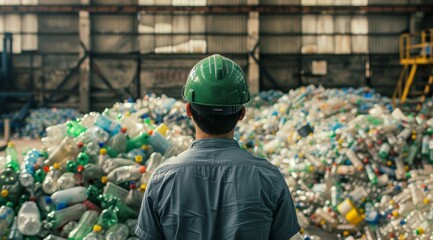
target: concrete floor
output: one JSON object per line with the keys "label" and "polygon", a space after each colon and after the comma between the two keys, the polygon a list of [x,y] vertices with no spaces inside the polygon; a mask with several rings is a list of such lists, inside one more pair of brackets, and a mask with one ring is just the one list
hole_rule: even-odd
{"label": "concrete floor", "polygon": [[[28,139],[22,138],[20,139],[13,139],[9,140],[12,141],[14,143],[17,150],[20,155],[25,149],[31,148],[42,149],[43,145],[40,139]],[[3,139],[0,139],[0,146],[3,146],[7,144],[5,139],[1,138]],[[4,155],[4,153],[0,153],[0,156]]]}

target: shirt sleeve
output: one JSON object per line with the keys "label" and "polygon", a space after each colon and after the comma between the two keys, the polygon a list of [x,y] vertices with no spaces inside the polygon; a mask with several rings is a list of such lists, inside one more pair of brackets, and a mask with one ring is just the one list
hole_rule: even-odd
{"label": "shirt sleeve", "polygon": [[273,220],[269,237],[270,240],[285,240],[289,239],[299,232],[301,228],[298,222],[296,211],[292,198],[287,185],[282,177],[281,178],[283,179],[279,181],[279,192],[277,192],[277,201],[276,208],[274,212]]}
{"label": "shirt sleeve", "polygon": [[160,240],[165,239],[162,228],[160,224],[159,218],[158,214],[156,210],[156,196],[151,194],[155,192],[154,176],[152,176],[150,180],[144,195],[137,223],[135,230],[135,234],[137,235],[139,239],[144,240]]}

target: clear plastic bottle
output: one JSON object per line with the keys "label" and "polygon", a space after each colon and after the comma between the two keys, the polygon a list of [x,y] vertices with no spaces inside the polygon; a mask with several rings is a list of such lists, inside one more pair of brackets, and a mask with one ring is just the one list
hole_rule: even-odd
{"label": "clear plastic bottle", "polygon": [[18,225],[18,230],[23,234],[29,236],[34,236],[38,234],[41,228],[42,224],[40,216],[39,210],[35,202],[31,201],[26,201],[28,202],[23,203],[18,213],[17,223]]}
{"label": "clear plastic bottle", "polygon": [[19,155],[15,147],[15,144],[12,142],[8,142],[5,152],[6,156],[6,168],[11,168],[15,171],[17,172],[20,170],[19,163]]}
{"label": "clear plastic bottle", "polygon": [[46,222],[45,226],[50,229],[55,229],[69,222],[79,220],[86,210],[85,206],[82,204],[76,204],[69,207],[59,210],[50,212],[47,216],[46,218]]}
{"label": "clear plastic bottle", "polygon": [[120,124],[118,123],[114,120],[106,116],[102,115],[101,115],[96,119],[95,124],[95,125],[101,128],[107,132],[112,136],[113,136],[120,132],[121,128]]}
{"label": "clear plastic bottle", "polygon": [[141,194],[139,189],[137,189],[136,184],[135,182],[131,182],[130,185],[130,190],[128,194],[125,199],[125,204],[132,209],[137,211],[139,210],[141,206],[142,194]]}
{"label": "clear plastic bottle", "polygon": [[146,171],[142,176],[139,183],[147,185],[154,170],[162,163],[163,159],[162,155],[159,153],[155,152],[150,155],[148,163],[146,170]]}
{"label": "clear plastic bottle", "polygon": [[65,172],[59,177],[57,181],[57,185],[59,190],[63,190],[75,187],[76,185],[75,174],[70,172]]}
{"label": "clear plastic bottle", "polygon": [[82,202],[87,199],[87,188],[80,186],[79,186],[67,189],[58,191],[53,194],[52,194],[51,198],[53,202],[53,203],[58,204],[62,203],[67,204]]}
{"label": "clear plastic bottle", "polygon": [[15,213],[13,209],[13,204],[12,202],[8,202],[7,204],[0,207],[0,237],[6,236],[7,233],[13,221],[14,221]]}
{"label": "clear plastic bottle", "polygon": [[[18,226],[17,217],[15,217],[14,221],[11,228],[8,236],[8,240],[23,240],[24,238],[23,234],[18,230]],[[0,236],[1,238],[1,233]]]}
{"label": "clear plastic bottle", "polygon": [[42,184],[42,188],[45,193],[48,194],[52,194],[58,190],[58,185],[57,181],[61,174],[60,170],[60,166],[59,163],[54,163],[52,168],[47,174]]}
{"label": "clear plastic bottle", "polygon": [[68,240],[79,240],[83,238],[92,231],[92,227],[96,224],[98,217],[98,213],[95,211],[89,210],[84,213],[79,222],[75,227],[69,234],[68,236]]}
{"label": "clear plastic bottle", "polygon": [[168,129],[168,126],[164,124],[160,124],[155,130],[150,132],[151,134],[150,133],[151,136],[149,140],[149,144],[151,145],[155,152],[158,152],[164,155],[169,149],[173,147],[171,143],[165,138],[166,133]]}
{"label": "clear plastic bottle", "polygon": [[51,234],[49,235],[45,238],[42,240],[65,240],[67,239]]}
{"label": "clear plastic bottle", "polygon": [[55,163],[57,163],[61,165],[65,164],[69,159],[75,159],[79,151],[77,145],[72,138],[68,137],[65,137],[58,147],[50,154],[48,159],[45,161],[45,165],[50,166],[51,166]]}
{"label": "clear plastic bottle", "polygon": [[126,128],[122,128],[120,132],[113,136],[108,140],[108,145],[115,151],[119,153],[123,153],[126,151],[127,147],[127,138],[126,133],[127,129]]}
{"label": "clear plastic bottle", "polygon": [[141,166],[138,164],[128,159],[119,158],[115,158],[113,159],[112,159],[105,161],[102,167],[105,173],[109,173],[116,169],[121,167],[124,166]]}
{"label": "clear plastic bottle", "polygon": [[109,228],[105,234],[105,240],[125,240],[127,239],[129,234],[129,230],[127,226],[124,224],[116,224]]}
{"label": "clear plastic bottle", "polygon": [[93,227],[93,231],[85,236],[83,239],[84,240],[104,240],[104,237],[102,233],[102,226],[98,225],[94,225]]}
{"label": "clear plastic bottle", "polygon": [[98,160],[97,161],[97,165],[101,167],[103,167],[104,163],[109,157],[107,154],[107,150],[105,148],[101,148],[99,152]]}
{"label": "clear plastic bottle", "polygon": [[124,166],[117,168],[110,172],[107,176],[108,181],[118,184],[124,182],[132,181],[134,180],[138,180],[142,175],[142,174],[146,172],[146,167],[144,166],[137,166],[133,165],[135,166]]}

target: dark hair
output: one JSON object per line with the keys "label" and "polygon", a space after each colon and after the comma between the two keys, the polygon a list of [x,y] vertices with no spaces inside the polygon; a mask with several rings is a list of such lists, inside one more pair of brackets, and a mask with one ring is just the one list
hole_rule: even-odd
{"label": "dark hair", "polygon": [[238,121],[242,111],[239,111],[233,114],[227,115],[213,115],[203,114],[198,112],[191,107],[191,113],[194,120],[200,129],[206,133],[216,135],[225,134],[229,132],[234,129]]}

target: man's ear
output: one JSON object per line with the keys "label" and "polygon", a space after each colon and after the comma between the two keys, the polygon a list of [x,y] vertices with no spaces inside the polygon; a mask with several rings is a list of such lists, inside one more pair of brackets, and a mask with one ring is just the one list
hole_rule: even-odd
{"label": "man's ear", "polygon": [[245,107],[242,107],[241,112],[239,119],[239,121],[243,120],[245,116],[246,111]]}
{"label": "man's ear", "polygon": [[192,118],[191,107],[190,103],[188,101],[185,106],[186,111],[188,118]]}

